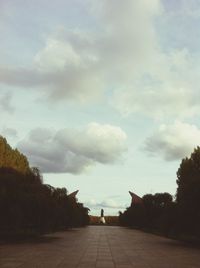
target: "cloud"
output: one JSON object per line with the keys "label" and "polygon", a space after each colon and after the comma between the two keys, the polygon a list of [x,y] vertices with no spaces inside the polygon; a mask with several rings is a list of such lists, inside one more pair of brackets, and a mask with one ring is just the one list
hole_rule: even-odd
{"label": "cloud", "polygon": [[91,37],[81,32],[71,31],[67,31],[57,36],[52,36],[47,39],[45,47],[38,52],[34,57],[32,67],[27,68],[23,67],[16,68],[12,67],[0,66],[0,81],[11,86],[19,86],[23,88],[36,88],[40,91],[42,86],[43,95],[47,96],[49,100],[54,101],[63,100],[76,100],[81,102],[85,102],[94,98],[102,92],[104,80],[102,79],[101,72],[98,66],[98,62],[97,55],[92,55],[92,47],[96,44],[89,44],[93,41],[88,39]]}
{"label": "cloud", "polygon": [[164,159],[168,161],[180,160],[185,157],[190,155],[194,149],[196,147],[200,145],[200,130],[197,126],[184,123],[178,121],[173,124],[169,125],[161,125],[157,131],[153,135],[146,139],[144,149],[152,156],[162,157]]}
{"label": "cloud", "polygon": [[16,129],[7,127],[3,127],[1,130],[2,135],[6,137],[8,137],[8,136],[13,138],[17,138],[18,137],[18,133]]}
{"label": "cloud", "polygon": [[187,117],[191,117],[196,115],[200,112],[199,103],[200,93],[198,85],[195,82],[199,80],[198,76],[199,70],[196,59],[198,59],[200,55],[191,55],[187,49],[185,49],[178,51],[174,51],[167,55],[162,53],[158,53],[152,68],[151,68],[149,72],[134,81],[132,85],[123,90],[116,90],[114,97],[113,104],[122,114],[127,115],[139,113],[149,117],[161,120],[172,117],[177,117],[181,119]]}
{"label": "cloud", "polygon": [[189,2],[184,0],[177,0],[176,2],[172,0],[163,0],[163,3],[165,7],[171,15],[177,16],[189,16],[197,18],[199,18],[200,14],[199,9],[198,11],[199,5],[199,0],[193,0]]}
{"label": "cloud", "polygon": [[[193,38],[189,38],[191,30],[187,30],[187,34],[175,26],[179,25],[171,14],[175,10],[176,15],[181,9],[181,18],[192,20],[190,13],[196,11],[197,1],[188,2],[182,1],[175,5],[173,1],[147,0],[123,1],[115,0],[105,1],[89,0],[84,3],[88,15],[93,24],[88,27],[79,25],[88,18],[81,17],[77,25],[68,27],[64,24],[51,34],[45,35],[44,45],[32,56],[32,65],[20,67],[0,66],[0,82],[13,86],[18,86],[25,89],[30,88],[42,93],[43,98],[54,102],[71,100],[82,102],[88,102],[100,97],[106,92],[105,96],[111,96],[111,103],[122,115],[141,114],[152,118],[161,119],[174,116],[181,118],[196,116],[200,111],[199,106],[200,93],[199,82],[199,61],[200,57],[199,50],[193,50],[189,43],[182,42],[183,38],[198,45]],[[196,22],[193,29],[198,29]],[[186,10],[192,11],[187,14]],[[169,20],[173,23],[168,25]],[[175,37],[178,38],[174,44]]]}
{"label": "cloud", "polygon": [[14,110],[14,108],[11,103],[12,98],[12,94],[9,92],[5,93],[4,93],[0,95],[0,110],[4,112],[12,113]]}
{"label": "cloud", "polygon": [[113,209],[124,209],[126,208],[125,204],[124,206],[117,203],[114,199],[108,198],[100,202],[98,202],[94,199],[90,199],[90,200],[84,202],[86,205],[87,206],[94,209],[106,208]]}
{"label": "cloud", "polygon": [[140,71],[150,66],[151,61],[154,57],[157,48],[156,34],[153,25],[154,17],[160,14],[160,5],[159,0],[153,0],[150,4],[148,0],[126,1],[112,1],[86,1],[89,3],[90,15],[95,22],[94,27],[90,29],[76,28],[67,29],[64,25],[58,32],[47,37],[45,46],[36,53],[33,59],[32,66],[26,67],[17,67],[1,66],[0,71],[0,81],[9,85],[34,88],[36,87],[43,91],[53,101],[74,99],[84,102],[98,96],[105,90],[109,90],[111,88],[120,87],[125,84],[130,84]]}
{"label": "cloud", "polygon": [[56,131],[48,129],[44,129],[40,128],[32,130],[29,134],[27,138],[19,143],[18,146],[21,151],[26,154],[31,164],[40,168],[43,173],[64,173],[66,172],[75,174],[79,174],[85,171],[88,167],[93,166],[98,163],[105,164],[112,164],[119,160],[122,155],[126,150],[126,134],[118,127],[110,125],[101,125],[97,123],[91,123],[83,129],[64,129]]}

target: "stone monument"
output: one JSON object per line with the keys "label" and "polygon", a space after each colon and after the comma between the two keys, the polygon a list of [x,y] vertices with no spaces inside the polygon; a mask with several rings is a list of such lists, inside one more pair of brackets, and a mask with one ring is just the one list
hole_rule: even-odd
{"label": "stone monument", "polygon": [[101,210],[100,223],[103,224],[107,223],[105,221],[104,214],[104,210],[102,208]]}

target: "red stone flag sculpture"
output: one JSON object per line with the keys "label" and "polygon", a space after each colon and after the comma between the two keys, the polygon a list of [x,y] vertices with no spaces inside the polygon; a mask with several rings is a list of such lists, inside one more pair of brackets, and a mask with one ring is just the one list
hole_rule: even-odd
{"label": "red stone flag sculpture", "polygon": [[133,206],[135,204],[143,204],[143,202],[142,198],[137,195],[134,193],[130,191],[129,192],[132,198],[131,206]]}

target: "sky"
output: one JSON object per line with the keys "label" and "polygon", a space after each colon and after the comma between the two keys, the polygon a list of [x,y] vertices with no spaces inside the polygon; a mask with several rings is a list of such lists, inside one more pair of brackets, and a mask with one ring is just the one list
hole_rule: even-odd
{"label": "sky", "polygon": [[131,200],[128,191],[132,191],[140,196],[148,193],[169,192],[174,196],[176,192],[176,173],[183,158],[188,156],[200,143],[200,64],[200,0],[121,0],[59,0],[55,1],[39,0],[0,0],[0,30],[1,34],[0,53],[0,132],[14,148],[17,148],[27,156],[31,166],[36,166],[42,171],[44,183],[57,187],[66,187],[69,193],[79,189],[78,200],[91,209],[91,214],[99,215],[102,207],[106,215],[116,215],[130,205]]}

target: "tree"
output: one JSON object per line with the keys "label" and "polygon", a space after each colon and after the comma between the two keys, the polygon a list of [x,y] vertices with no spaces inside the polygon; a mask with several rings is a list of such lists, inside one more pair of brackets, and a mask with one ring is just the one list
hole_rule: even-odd
{"label": "tree", "polygon": [[6,139],[4,137],[0,136],[0,168],[11,168],[15,170],[24,174],[25,173],[30,172],[30,169],[28,161],[26,157],[16,149],[12,149],[10,145],[8,144]]}
{"label": "tree", "polygon": [[177,190],[176,199],[179,211],[179,227],[182,231],[187,232],[194,233],[200,235],[200,226],[199,228],[200,220],[200,147],[197,147],[191,155],[190,158],[183,159],[177,172],[177,182],[178,186]]}
{"label": "tree", "polygon": [[30,168],[27,158],[16,149],[15,150],[10,147],[5,138],[0,136],[0,220],[0,235],[33,234],[40,234],[62,229],[69,227],[83,226],[89,223],[88,209],[83,206],[83,204],[77,202],[76,198],[73,198],[67,195],[67,190],[64,188],[55,188],[49,185],[43,184],[42,177],[38,168]]}
{"label": "tree", "polygon": [[127,226],[130,226],[140,228],[144,228],[150,230],[156,230],[167,235],[170,231],[170,229],[173,224],[172,222],[173,220],[172,214],[174,210],[174,204],[172,200],[172,196],[168,193],[157,193],[153,195],[151,194],[147,194],[142,197],[142,204],[133,204],[128,208],[126,209],[124,213],[120,213],[119,218],[120,224]]}
{"label": "tree", "polygon": [[119,220],[120,224],[126,226],[130,226],[138,228],[144,227],[146,223],[146,216],[145,207],[142,205],[144,204],[134,204],[127,208],[124,212],[119,215]]}

